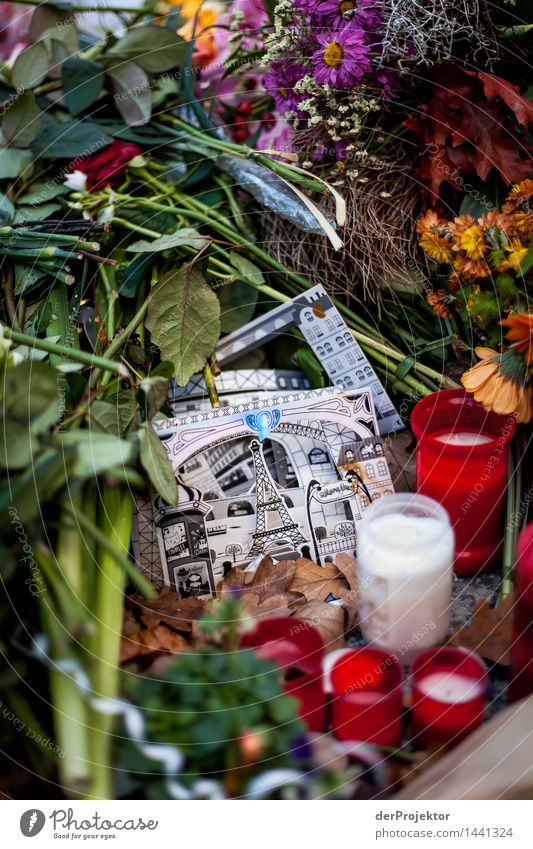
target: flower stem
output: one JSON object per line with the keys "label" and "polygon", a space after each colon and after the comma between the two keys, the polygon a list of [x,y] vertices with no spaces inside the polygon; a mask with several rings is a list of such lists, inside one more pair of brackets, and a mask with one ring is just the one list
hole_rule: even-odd
{"label": "flower stem", "polygon": [[4,335],[12,341],[22,345],[55,354],[89,366],[101,368],[115,373],[123,377],[128,377],[128,371],[125,366],[121,363],[114,362],[106,358],[95,355],[44,339],[40,339],[33,336],[4,327]]}

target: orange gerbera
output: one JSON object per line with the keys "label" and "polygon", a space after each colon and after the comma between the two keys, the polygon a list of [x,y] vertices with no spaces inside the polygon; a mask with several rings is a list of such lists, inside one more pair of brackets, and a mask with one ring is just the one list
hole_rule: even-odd
{"label": "orange gerbera", "polygon": [[533,313],[512,313],[508,317],[500,322],[501,325],[509,328],[506,335],[508,340],[512,342],[511,347],[523,355],[525,363],[530,367],[533,363]]}
{"label": "orange gerbera", "polygon": [[531,387],[524,384],[526,374],[523,359],[510,348],[502,354],[492,349],[478,346],[475,351],[480,361],[461,376],[461,381],[467,392],[473,394],[474,399],[483,405],[484,409],[503,415],[515,413],[519,422],[529,422],[533,411]]}
{"label": "orange gerbera", "polygon": [[491,268],[487,261],[483,260],[474,260],[463,256],[458,256],[454,262],[454,268],[456,271],[462,278],[470,280],[487,277],[491,275]]}

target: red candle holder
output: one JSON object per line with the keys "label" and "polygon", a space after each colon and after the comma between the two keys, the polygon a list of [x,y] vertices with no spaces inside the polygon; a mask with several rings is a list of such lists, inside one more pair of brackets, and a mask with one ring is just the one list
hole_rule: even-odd
{"label": "red candle holder", "polygon": [[413,666],[412,719],[413,741],[417,748],[445,745],[449,746],[456,745],[482,723],[486,702],[486,696],[489,680],[486,666],[478,656],[464,649],[443,647],[427,650],[419,655]]}
{"label": "red candle holder", "polygon": [[350,651],[345,654],[335,663],[330,673],[332,689],[331,715],[333,733],[337,739],[347,741],[361,741],[388,746],[396,746],[400,744],[402,735],[402,670],[397,658],[382,650],[368,647]]}
{"label": "red candle holder", "polygon": [[296,698],[299,704],[299,715],[306,723],[310,731],[321,732],[326,730],[327,720],[325,694],[323,686],[322,665],[325,652],[324,642],[318,630],[307,622],[290,617],[278,617],[261,620],[254,630],[243,635],[240,643],[242,648],[253,648],[259,657],[271,660],[282,669],[284,674],[283,685],[284,692]]}
{"label": "red candle holder", "polygon": [[[490,568],[498,558],[502,547],[505,491],[506,487],[509,445],[516,428],[515,416],[501,416],[485,410],[461,389],[436,392],[418,402],[411,415],[411,425],[417,440],[417,491],[440,502],[447,509],[455,534],[455,553],[454,568],[457,575],[471,575]],[[468,440],[483,439],[476,444],[459,444],[444,440]]]}
{"label": "red candle holder", "polygon": [[518,538],[515,592],[515,599],[513,609],[513,635],[511,647],[511,660],[509,690],[509,701],[513,702],[533,693],[533,523],[529,523]]}

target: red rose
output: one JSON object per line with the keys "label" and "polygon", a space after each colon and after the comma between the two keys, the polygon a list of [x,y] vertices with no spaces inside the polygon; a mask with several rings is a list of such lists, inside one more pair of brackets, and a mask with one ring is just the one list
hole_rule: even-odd
{"label": "red rose", "polygon": [[98,190],[106,186],[117,187],[120,183],[127,165],[134,157],[143,154],[142,150],[137,144],[115,140],[101,151],[81,159],[72,160],[67,169],[67,174],[76,171],[82,171],[86,176],[86,190],[91,191]]}

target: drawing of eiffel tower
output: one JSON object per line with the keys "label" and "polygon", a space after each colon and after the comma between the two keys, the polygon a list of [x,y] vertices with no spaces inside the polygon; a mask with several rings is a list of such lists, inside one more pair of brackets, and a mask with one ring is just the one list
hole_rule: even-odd
{"label": "drawing of eiffel tower", "polygon": [[[253,456],[256,484],[256,530],[253,536],[253,543],[248,556],[256,556],[263,552],[267,543],[289,538],[295,547],[307,541],[300,531],[299,525],[293,521],[284,498],[273,479],[265,462],[261,443],[254,439],[249,446]],[[278,526],[267,528],[267,516],[268,512],[277,512],[282,523]]]}

